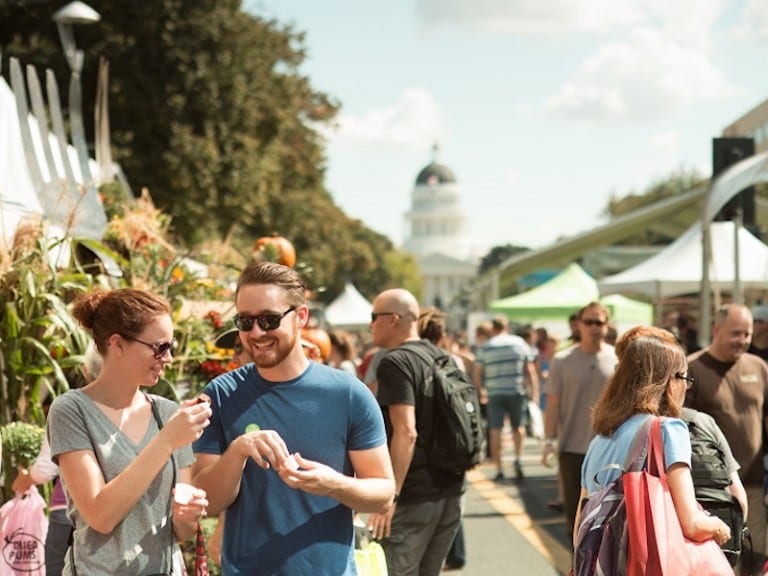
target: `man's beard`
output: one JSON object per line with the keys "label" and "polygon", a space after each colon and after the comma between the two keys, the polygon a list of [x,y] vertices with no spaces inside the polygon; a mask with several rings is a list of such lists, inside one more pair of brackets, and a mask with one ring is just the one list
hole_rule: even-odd
{"label": "man's beard", "polygon": [[275,367],[284,361],[290,354],[296,342],[296,334],[280,338],[271,337],[261,341],[270,341],[275,345],[267,351],[260,350],[257,345],[258,343],[251,345],[251,353],[254,362],[257,367],[267,369]]}

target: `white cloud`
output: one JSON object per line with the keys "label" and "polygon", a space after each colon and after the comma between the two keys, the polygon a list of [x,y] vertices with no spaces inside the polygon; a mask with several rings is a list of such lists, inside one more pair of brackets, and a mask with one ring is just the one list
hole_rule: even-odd
{"label": "white cloud", "polygon": [[744,22],[747,28],[765,43],[768,44],[768,3],[764,0],[748,0],[744,10]]}
{"label": "white cloud", "polygon": [[423,149],[424,143],[440,140],[445,132],[438,104],[427,90],[420,88],[412,88],[404,91],[398,101],[388,107],[370,110],[362,114],[342,114],[338,117],[336,129],[332,133],[324,132],[327,138],[335,142],[400,145]]}
{"label": "white cloud", "polygon": [[512,186],[516,184],[520,181],[520,175],[518,171],[514,169],[508,169],[505,173],[503,177],[503,182],[507,185]]}
{"label": "white cloud", "polygon": [[677,112],[694,103],[704,100],[722,100],[734,94],[735,89],[711,61],[704,51],[671,39],[655,28],[642,28],[628,34],[625,41],[605,44],[584,61],[573,77],[562,86],[560,90],[545,102],[545,110],[555,116],[586,120],[618,120],[645,121],[658,119]]}
{"label": "white cloud", "polygon": [[[504,32],[531,37],[561,37],[566,34],[599,32],[608,34],[617,33],[641,26],[652,25],[662,27],[666,33],[679,40],[704,47],[708,42],[711,27],[729,0],[498,0],[417,0],[416,7],[417,14],[425,25],[447,24],[479,31]],[[764,0],[750,0],[753,5],[764,4]]]}
{"label": "white cloud", "polygon": [[417,0],[416,12],[425,24],[449,24],[481,31],[507,32],[534,37],[550,37],[575,32],[609,30],[637,25],[645,21],[647,10],[646,6],[650,0],[546,0],[477,0],[470,2],[463,0]]}

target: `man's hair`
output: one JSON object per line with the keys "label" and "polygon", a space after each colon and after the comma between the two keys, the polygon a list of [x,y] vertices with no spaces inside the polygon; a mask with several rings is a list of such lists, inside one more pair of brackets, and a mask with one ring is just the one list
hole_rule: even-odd
{"label": "man's hair", "polygon": [[728,303],[720,307],[715,314],[714,323],[718,325],[722,325],[728,318],[732,310],[737,309],[742,309],[747,311],[751,313],[747,307],[741,304],[735,303]]}
{"label": "man's hair", "polygon": [[491,322],[493,330],[498,332],[507,329],[509,324],[509,319],[504,315],[496,315]]}
{"label": "man's hair", "polygon": [[613,434],[620,425],[633,415],[643,413],[664,416],[679,417],[682,406],[676,404],[671,397],[668,388],[668,382],[677,373],[683,373],[687,366],[685,352],[672,334],[662,328],[643,326],[636,326],[623,334],[616,344],[615,350],[619,361],[613,375],[604,389],[594,409],[593,416],[593,427],[598,434],[605,436]]}
{"label": "man's hair", "polygon": [[278,263],[268,262],[251,262],[242,271],[238,281],[235,295],[236,297],[244,286],[255,285],[275,285],[281,288],[287,296],[288,303],[293,306],[300,306],[306,303],[306,286],[298,272],[291,268]]}
{"label": "man's hair", "polygon": [[487,338],[490,338],[492,335],[492,324],[488,320],[477,325],[475,329],[475,335]]}
{"label": "man's hair", "polygon": [[602,315],[603,315],[606,321],[610,321],[610,311],[598,301],[592,301],[584,306],[579,310],[578,315],[580,321],[584,313],[588,310],[596,310]]}

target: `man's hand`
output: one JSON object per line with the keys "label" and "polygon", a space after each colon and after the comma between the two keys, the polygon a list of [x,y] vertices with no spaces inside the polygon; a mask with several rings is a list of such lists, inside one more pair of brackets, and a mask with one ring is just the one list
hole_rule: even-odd
{"label": "man's hand", "polygon": [[368,520],[368,527],[371,531],[373,538],[378,539],[389,537],[391,532],[391,522],[395,512],[396,504],[393,502],[385,513],[379,514],[370,514]]}
{"label": "man's hand", "polygon": [[277,470],[280,470],[290,455],[285,443],[281,436],[275,430],[257,430],[252,432],[248,432],[240,436],[236,441],[238,444],[238,449],[243,456],[252,458],[256,464],[264,469],[272,467]]}
{"label": "man's hand", "polygon": [[298,467],[293,466],[290,458],[286,459],[281,467],[277,469],[280,476],[286,484],[292,488],[316,495],[333,497],[335,492],[341,487],[344,478],[342,474],[322,463],[302,458],[299,453],[294,453],[293,458]]}
{"label": "man's hand", "polygon": [[547,441],[544,446],[542,453],[541,463],[548,468],[552,467],[552,459],[555,454],[556,450],[554,443],[551,441]]}

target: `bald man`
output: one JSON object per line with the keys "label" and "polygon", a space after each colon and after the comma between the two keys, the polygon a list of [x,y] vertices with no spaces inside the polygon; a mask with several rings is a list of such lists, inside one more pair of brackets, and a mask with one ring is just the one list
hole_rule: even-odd
{"label": "bald man", "polygon": [[[718,309],[713,326],[712,341],[708,347],[689,356],[688,374],[695,380],[686,397],[686,406],[711,415],[715,420],[725,436],[740,467],[739,473],[747,492],[748,502],[748,514],[747,523],[752,536],[754,548],[754,564],[750,567],[742,567],[742,574],[762,574],[761,569],[766,558],[766,512],[763,500],[763,487],[764,469],[763,465],[765,425],[768,414],[765,398],[768,391],[768,365],[758,356],[747,353],[753,330],[753,318],[749,309],[740,304],[730,304]],[[742,559],[749,561],[751,554],[742,554]]]}
{"label": "bald man", "polygon": [[405,289],[391,289],[381,293],[374,299],[371,326],[373,345],[389,349],[377,367],[378,399],[383,411],[396,485],[394,502],[387,513],[370,515],[369,524],[375,538],[380,538],[387,559],[388,573],[400,576],[438,576],[456,533],[461,516],[461,498],[465,488],[465,475],[447,472],[430,466],[424,446],[432,428],[432,411],[424,408],[432,396],[426,397],[425,387],[431,376],[432,367],[413,349],[421,349],[433,358],[444,353],[429,341],[419,339],[417,324],[419,306],[414,296]]}

